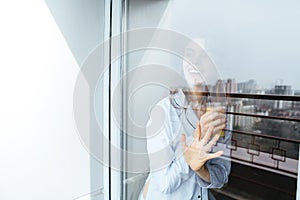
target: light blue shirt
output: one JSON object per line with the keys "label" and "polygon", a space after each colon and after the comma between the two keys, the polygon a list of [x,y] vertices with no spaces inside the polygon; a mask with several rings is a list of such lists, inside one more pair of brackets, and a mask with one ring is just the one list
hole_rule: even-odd
{"label": "light blue shirt", "polygon": [[[206,166],[209,170],[211,183],[207,183],[194,172],[185,161],[182,153],[182,149],[180,145],[180,134],[185,133],[187,137],[187,141],[190,142],[193,138],[194,129],[187,123],[185,114],[180,114],[179,110],[174,108],[171,104],[169,98],[165,98],[158,103],[152,111],[151,115],[151,119],[148,123],[147,130],[147,146],[150,162],[150,173],[147,179],[150,183],[146,198],[148,200],[196,200],[200,199],[205,200],[209,199],[208,188],[220,188],[226,183],[227,183],[231,165],[229,158],[216,158],[206,162]],[[213,152],[221,149],[224,151],[224,155],[229,157],[229,149],[226,148],[226,143],[230,142],[230,134],[227,132],[225,138],[219,140],[219,143],[213,148]],[[196,115],[190,117],[197,121]],[[161,123],[163,125],[158,128],[157,124]],[[140,200],[143,199],[141,191]]]}

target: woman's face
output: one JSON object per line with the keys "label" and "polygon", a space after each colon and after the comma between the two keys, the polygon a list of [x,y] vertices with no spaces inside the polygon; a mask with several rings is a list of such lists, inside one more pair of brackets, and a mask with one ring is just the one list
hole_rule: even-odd
{"label": "woman's face", "polygon": [[209,74],[209,67],[210,61],[208,56],[205,52],[204,48],[204,41],[198,40],[194,41],[196,42],[192,42],[187,45],[185,49],[184,55],[183,66],[183,70],[185,78],[189,86],[189,87],[193,88],[198,85],[203,84],[206,82],[206,78]]}

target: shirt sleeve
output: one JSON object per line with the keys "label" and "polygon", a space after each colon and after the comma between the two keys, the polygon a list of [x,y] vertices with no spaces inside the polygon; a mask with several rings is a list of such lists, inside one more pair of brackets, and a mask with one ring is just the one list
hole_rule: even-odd
{"label": "shirt sleeve", "polygon": [[[175,153],[174,142],[178,144],[178,139],[173,142],[171,131],[169,118],[168,111],[167,107],[160,105],[160,109],[164,112],[164,114],[160,113],[160,116],[156,116],[158,111],[151,111],[151,119],[156,121],[158,117],[159,119],[164,121],[161,127],[152,127],[151,123],[159,124],[153,121],[148,123],[147,130],[147,148],[149,156],[151,173],[150,174],[150,181],[160,192],[164,194],[171,193],[177,189],[181,184],[190,178],[194,178],[193,176],[194,174],[187,164],[182,156],[177,157],[177,151]],[[164,115],[163,119],[160,118]]]}

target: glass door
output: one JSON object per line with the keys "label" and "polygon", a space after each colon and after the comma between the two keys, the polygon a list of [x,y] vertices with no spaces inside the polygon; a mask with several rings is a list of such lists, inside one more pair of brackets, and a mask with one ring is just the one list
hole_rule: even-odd
{"label": "glass door", "polygon": [[[141,199],[148,181],[161,169],[170,167],[174,160],[165,160],[163,149],[177,142],[174,138],[163,141],[167,137],[161,137],[155,152],[151,147],[151,141],[162,133],[158,131],[165,127],[166,120],[170,120],[170,110],[166,110],[161,105],[176,93],[177,102],[186,100],[188,94],[183,90],[183,97],[178,93],[190,85],[186,78],[184,68],[186,61],[203,66],[202,70],[210,68],[201,74],[211,96],[224,94],[223,102],[217,105],[226,105],[226,117],[229,122],[225,130],[230,136],[230,142],[224,145],[224,160],[230,161],[230,171],[227,182],[210,188],[206,197],[214,199],[295,199],[297,195],[299,148],[299,82],[297,77],[300,61],[296,52],[299,52],[300,42],[299,36],[300,28],[294,21],[300,17],[297,11],[300,5],[297,1],[276,2],[272,1],[243,2],[237,1],[185,1],[181,0],[169,1],[151,1],[127,0],[125,6],[126,35],[123,36],[126,43],[124,51],[125,57],[123,69],[123,131],[124,165],[122,199]],[[196,53],[200,54],[200,64],[192,58]],[[152,171],[151,160],[156,160],[156,169]],[[187,107],[181,115],[189,116]],[[198,198],[203,198],[204,192],[200,190]],[[190,125],[197,124],[191,117]],[[195,52],[200,49],[201,53]],[[164,179],[156,180],[171,181]]]}

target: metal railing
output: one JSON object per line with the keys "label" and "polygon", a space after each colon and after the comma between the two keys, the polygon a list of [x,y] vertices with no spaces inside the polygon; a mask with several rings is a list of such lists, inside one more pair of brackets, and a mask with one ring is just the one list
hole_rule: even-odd
{"label": "metal railing", "polygon": [[[279,135],[274,135],[273,133],[259,130],[245,130],[234,128],[225,130],[232,132],[232,137],[231,144],[226,147],[230,150],[230,156],[232,161],[235,162],[266,170],[296,178],[298,170],[298,158],[299,152],[300,134],[295,134],[292,136],[283,134]],[[243,101],[247,99],[261,100],[282,101],[300,102],[300,96],[294,96],[262,94],[225,93],[221,93],[201,92],[182,89],[185,96],[194,96],[198,97],[209,96],[212,98],[226,98],[227,105],[234,106],[234,101],[241,100]],[[296,117],[274,116],[251,113],[231,111],[226,111],[226,114],[236,116],[251,118],[258,118],[266,120],[279,120],[282,122],[300,123],[300,118]],[[170,93],[172,94],[176,93],[176,89]]]}

